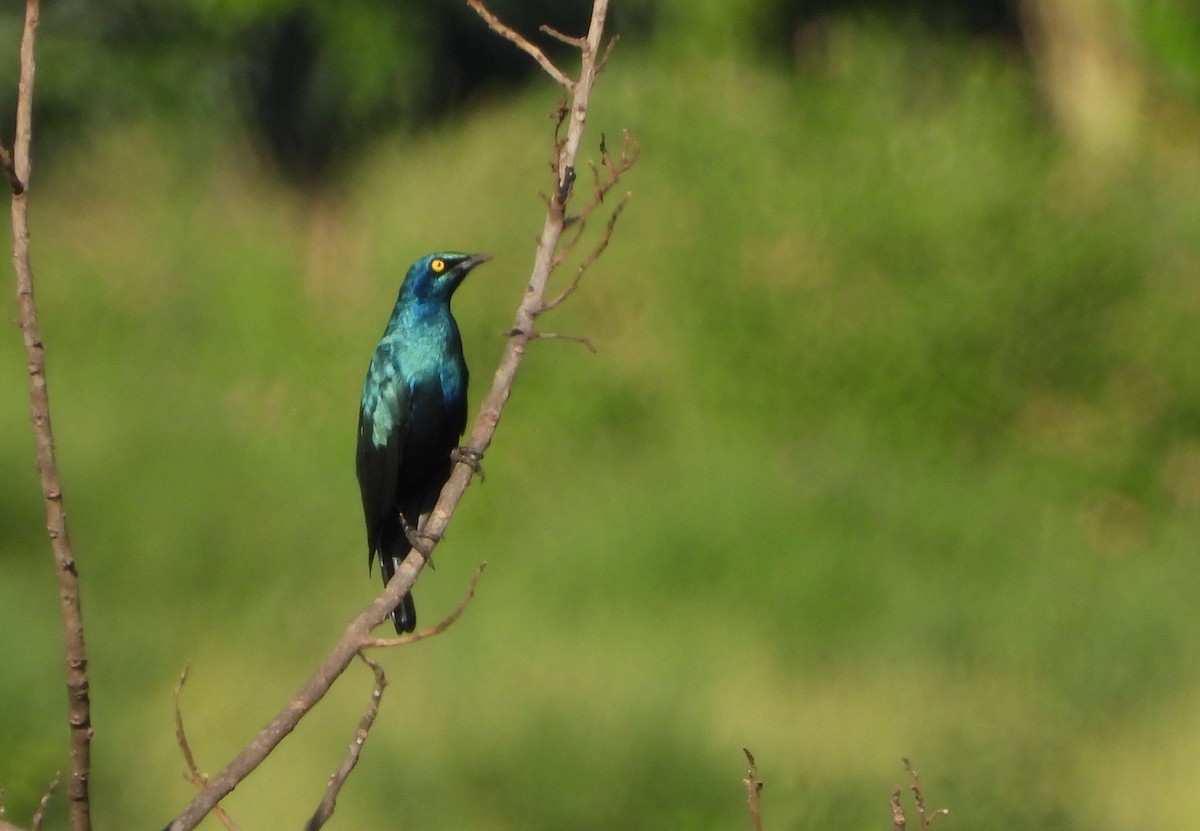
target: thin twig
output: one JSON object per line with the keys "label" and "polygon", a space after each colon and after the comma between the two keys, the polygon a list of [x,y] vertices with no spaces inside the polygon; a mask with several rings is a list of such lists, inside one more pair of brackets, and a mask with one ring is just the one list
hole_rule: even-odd
{"label": "thin twig", "polygon": [[548,116],[555,121],[555,125],[552,133],[553,147],[551,169],[556,170],[555,166],[560,156],[565,140],[561,135],[562,128],[570,112],[568,97],[559,98],[555,111]]}
{"label": "thin twig", "polygon": [[[468,596],[446,620],[436,626],[403,638],[379,640],[370,637],[370,631],[388,617],[402,597],[411,587],[424,562],[419,552],[412,552],[379,596],[348,625],[338,643],[301,689],[243,751],[216,776],[209,778],[206,785],[187,807],[168,827],[172,831],[184,831],[195,827],[209,812],[214,811],[216,804],[257,767],[324,696],[360,650],[368,647],[394,645],[388,641],[414,642],[442,631],[459,617],[472,596],[483,566],[478,569],[470,585]],[[464,461],[459,467],[471,468]]]}
{"label": "thin twig", "polygon": [[443,632],[459,619],[475,596],[477,585],[488,563],[482,562],[477,568],[469,583],[466,594],[456,609],[439,623],[416,632],[392,638],[369,638],[362,644],[362,648],[387,648],[415,643]]}
{"label": "thin twig", "polygon": [[755,759],[751,752],[748,748],[742,748],[749,765],[749,769],[744,781],[747,791],[748,806],[754,831],[762,831],[761,806],[761,793],[763,786],[763,781],[759,778]]}
{"label": "thin twig", "polygon": [[324,795],[316,810],[305,827],[305,831],[318,831],[328,820],[334,812],[338,795],[346,780],[357,764],[369,733],[378,713],[383,693],[387,685],[386,676],[381,666],[361,652],[357,655],[372,671],[375,681],[374,687],[366,709],[348,749],[342,764],[331,776]]}
{"label": "thin twig", "polygon": [[[640,155],[640,147],[625,130],[620,160],[614,161],[607,148],[603,136],[600,144],[602,165],[606,175],[601,175],[599,167],[589,161],[593,174],[593,192],[591,200],[576,214],[567,219],[566,225],[574,227],[574,232],[570,239],[558,249],[552,262],[552,271],[567,259],[583,236],[590,216],[620,179],[637,161]],[[608,231],[583,268],[590,266],[606,247],[617,217],[630,197],[628,192],[610,217]],[[547,304],[545,308],[550,309],[567,298],[576,288],[582,273],[578,271],[572,283],[559,297]]]}
{"label": "thin twig", "polygon": [[905,757],[902,760],[906,770],[909,774],[911,781],[910,788],[914,796],[914,802],[918,812],[920,831],[926,831],[939,816],[943,816],[949,814],[949,809],[940,809],[928,815],[918,772],[913,766],[909,758]]}
{"label": "thin twig", "polygon": [[542,50],[502,22],[498,18],[485,8],[481,0],[467,0],[468,5],[482,18],[493,31],[513,43],[536,60],[546,73],[550,75],[558,84],[569,91],[573,89],[574,85],[570,78],[555,66]]}
{"label": "thin twig", "polygon": [[603,53],[598,60],[597,65],[597,73],[603,71],[612,53],[620,38],[620,35],[614,35],[608,42]]}
{"label": "thin twig", "polygon": [[[61,781],[61,773],[56,772],[46,791],[39,801],[38,807],[32,817],[29,831],[41,831],[50,802]],[[0,788],[0,831],[25,831],[20,827],[4,820],[5,811],[3,802],[4,798],[4,791]]]}
{"label": "thin twig", "polygon": [[[940,809],[928,814],[919,775],[908,757],[903,757],[902,761],[910,779],[910,785],[918,815],[918,831],[927,831],[937,818],[949,814],[949,809]],[[905,831],[907,820],[901,802],[901,789],[897,787],[891,792],[890,805],[893,817],[893,831]]]}
{"label": "thin twig", "polygon": [[12,157],[6,148],[0,145],[0,164],[9,180],[12,195],[19,195],[23,193],[25,189],[21,180],[17,177]]}
{"label": "thin twig", "polygon": [[61,774],[57,771],[48,787],[46,792],[42,797],[31,821],[31,831],[41,831],[48,810],[49,804],[61,781]]}
{"label": "thin twig", "polygon": [[175,723],[176,739],[190,774],[190,781],[194,782],[199,788],[204,786],[206,778],[199,772],[187,739],[182,716],[180,702],[181,694],[190,670],[190,663],[185,662],[178,682],[174,689],[173,698]]}
{"label": "thin twig", "polygon": [[[185,662],[178,682],[174,689],[173,697],[176,737],[177,742],[189,771],[185,778],[198,788],[204,788],[208,783],[208,776],[199,771],[196,763],[185,731],[180,702],[182,690],[186,682],[191,663]],[[213,807],[212,811],[228,831],[240,831],[238,826],[219,804]]]}
{"label": "thin twig", "polygon": [[64,636],[65,668],[70,732],[69,773],[67,788],[72,831],[91,831],[89,792],[91,726],[87,659],[76,563],[67,528],[61,480],[57,469],[46,376],[45,348],[40,335],[29,248],[28,193],[32,123],[32,100],[36,70],[34,49],[40,13],[38,0],[27,0],[24,26],[20,49],[20,70],[11,179],[21,184],[20,193],[14,192],[11,208],[13,251],[20,325],[25,349],[29,379],[30,411],[48,533],[57,571]]}
{"label": "thin twig", "polygon": [[594,354],[598,351],[592,341],[585,337],[560,333],[546,332],[539,331],[534,333],[533,338],[539,340],[565,340],[581,344],[590,352]]}
{"label": "thin twig", "polygon": [[548,25],[544,24],[539,27],[540,31],[567,45],[580,49],[585,46],[585,42],[583,38],[576,37],[567,35]]}
{"label": "thin twig", "polygon": [[545,304],[545,310],[551,310],[557,307],[572,295],[578,287],[587,269],[603,254],[612,236],[617,221],[632,195],[628,191],[614,209],[606,225],[605,231],[596,245],[586,258],[580,263],[573,278],[560,294]]}
{"label": "thin twig", "polygon": [[906,817],[901,802],[901,789],[897,786],[891,793],[890,805],[893,818],[893,831],[905,831],[906,825]]}

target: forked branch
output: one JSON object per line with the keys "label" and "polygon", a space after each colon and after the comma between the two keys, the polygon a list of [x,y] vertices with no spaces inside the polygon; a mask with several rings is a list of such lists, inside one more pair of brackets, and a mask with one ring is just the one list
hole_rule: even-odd
{"label": "forked branch", "polygon": [[358,762],[367,738],[377,716],[384,691],[387,685],[385,673],[380,665],[360,652],[358,656],[373,672],[375,683],[367,708],[360,722],[341,766],[331,777],[323,797],[316,810],[305,827],[305,831],[318,831],[328,820],[335,810],[337,798],[343,785]]}
{"label": "forked branch", "polygon": [[[190,664],[185,663],[174,691],[173,697],[176,739],[189,771],[184,776],[198,788],[203,788],[208,784],[209,778],[198,769],[187,737],[183,719],[180,698],[190,670]],[[228,831],[241,831],[238,827],[218,803],[213,808],[212,812]]]}
{"label": "forked branch", "polygon": [[[460,617],[473,598],[485,564],[480,564],[472,578],[465,598],[447,618],[432,626],[402,638],[374,639],[369,632],[386,618],[407,589],[397,589],[400,583],[395,576],[382,594],[347,627],[342,638],[301,690],[230,764],[216,776],[209,778],[198,772],[184,733],[178,709],[178,687],[176,698],[177,736],[181,750],[192,774],[189,778],[203,787],[192,802],[168,827],[171,831],[194,828],[209,813],[219,810],[218,803],[258,766],[324,696],[356,655],[374,666],[360,651],[367,648],[397,646],[415,642],[443,632]],[[340,787],[339,783],[326,796],[330,815]],[[323,824],[329,817],[322,815],[326,800],[312,818]],[[357,753],[346,771],[347,777],[357,761]],[[365,728],[368,732],[374,720],[373,713]],[[186,667],[179,683],[181,688],[187,673]],[[373,706],[378,706],[373,696]]]}
{"label": "forked branch", "polygon": [[480,0],[466,0],[488,26],[532,56],[553,79],[568,92],[568,100],[561,110],[560,123],[565,121],[566,133],[560,138],[556,126],[553,165],[555,183],[535,253],[533,266],[513,321],[512,332],[466,443],[471,453],[460,454],[436,504],[421,529],[426,551],[412,550],[379,596],[347,626],[339,642],[302,689],[238,756],[205,786],[190,804],[168,827],[173,831],[186,831],[196,826],[222,798],[241,782],[307,714],[363,647],[408,643],[428,635],[423,632],[410,637],[376,641],[368,633],[388,616],[412,586],[444,532],[496,430],[529,342],[537,337],[534,323],[545,307],[546,289],[565,224],[566,206],[571,196],[577,157],[584,132],[590,96],[599,66],[600,50],[608,4],[607,0],[594,0],[588,31],[578,42],[581,58],[579,78],[572,80],[559,70],[540,50],[491,14]]}
{"label": "forked branch", "polygon": [[[910,789],[913,794],[914,803],[918,814],[918,831],[927,831],[936,819],[949,814],[949,809],[939,809],[931,813],[927,812],[926,804],[919,775],[908,758],[902,758],[903,764],[910,778]],[[893,831],[906,831],[907,819],[901,801],[901,788],[897,787],[891,793],[890,805],[893,818]]]}
{"label": "forked branch", "polygon": [[[556,66],[541,49],[502,22],[484,6],[481,0],[467,0],[468,5],[482,18],[493,31],[516,45],[537,61],[544,71],[561,86],[568,90],[572,89],[573,81]],[[541,28],[562,41],[584,48],[586,45],[582,39],[569,38],[548,27]]]}

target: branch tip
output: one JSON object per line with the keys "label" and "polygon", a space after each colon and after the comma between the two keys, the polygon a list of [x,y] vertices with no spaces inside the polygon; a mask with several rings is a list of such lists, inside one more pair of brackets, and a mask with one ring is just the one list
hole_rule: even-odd
{"label": "branch tip", "polygon": [[583,38],[569,36],[546,24],[539,26],[540,31],[567,45],[574,47],[581,50],[586,47],[586,40]]}
{"label": "branch tip", "polygon": [[[909,788],[912,792],[914,804],[917,810],[919,831],[927,831],[937,818],[949,814],[949,809],[944,808],[928,813],[919,775],[909,758],[902,756],[902,762],[910,778],[910,784]],[[890,804],[893,816],[893,831],[904,831],[907,821],[901,802],[901,788],[896,786],[891,793]]]}
{"label": "branch tip", "polygon": [[576,84],[552,62],[541,49],[517,32],[502,22],[483,5],[482,0],[467,0],[467,4],[483,19],[492,31],[511,42],[534,59],[553,80],[568,91],[572,91]]}
{"label": "branch tip", "polygon": [[474,598],[478,583],[486,567],[486,562],[482,562],[477,568],[469,583],[467,592],[457,608],[439,623],[416,632],[392,638],[366,638],[362,641],[360,649],[373,648],[387,648],[401,646],[417,642],[442,633],[458,620]]}
{"label": "branch tip", "polygon": [[620,35],[614,35],[608,42],[603,53],[599,58],[596,65],[596,72],[599,73],[604,69],[612,52],[620,39]]}
{"label": "branch tip", "polygon": [[536,332],[533,337],[538,340],[565,340],[581,344],[591,353],[596,354],[598,350],[590,339],[585,337],[560,333],[544,332]]}
{"label": "branch tip", "polygon": [[749,765],[749,769],[743,781],[747,791],[747,802],[754,831],[762,831],[761,806],[761,794],[763,787],[763,781],[759,778],[756,761],[749,748],[743,747],[742,749]]}
{"label": "branch tip", "polygon": [[31,820],[31,831],[41,831],[50,802],[60,783],[61,779],[61,771],[57,771],[49,784],[45,793],[40,800],[37,808]]}
{"label": "branch tip", "polygon": [[305,827],[305,831],[318,831],[334,813],[338,796],[345,782],[359,761],[365,742],[378,714],[387,681],[384,671],[378,663],[360,651],[355,654],[370,668],[374,677],[374,686],[365,711],[341,765],[331,776],[324,795]]}

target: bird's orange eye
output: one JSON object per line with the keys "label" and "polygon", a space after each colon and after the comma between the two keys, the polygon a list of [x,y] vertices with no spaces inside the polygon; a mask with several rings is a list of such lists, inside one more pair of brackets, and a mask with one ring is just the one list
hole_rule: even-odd
{"label": "bird's orange eye", "polygon": [[438,258],[431,261],[430,266],[431,270],[435,273],[440,273],[444,271],[446,267],[446,262],[442,259]]}

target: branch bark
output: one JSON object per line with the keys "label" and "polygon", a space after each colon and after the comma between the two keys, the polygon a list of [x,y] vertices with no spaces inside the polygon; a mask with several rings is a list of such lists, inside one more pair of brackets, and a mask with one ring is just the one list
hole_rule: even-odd
{"label": "branch bark", "polygon": [[[441,633],[457,620],[474,597],[477,585],[486,565],[481,563],[471,581],[467,594],[457,608],[444,620],[423,630],[395,639],[373,639],[370,630],[390,616],[391,610],[411,585],[411,579],[406,586],[397,573],[383,593],[346,628],[341,639],[300,691],[232,762],[216,776],[203,781],[203,787],[181,814],[166,827],[171,831],[193,828],[219,806],[219,802],[258,766],[324,696],[357,654],[372,665],[361,653],[362,649],[406,645]],[[185,739],[180,737],[180,745],[192,771],[197,772]],[[181,718],[177,708],[177,735],[182,736]],[[332,792],[334,800],[341,786],[340,782]],[[373,714],[365,727],[368,731],[374,720]],[[328,807],[332,814],[332,800]]]}
{"label": "branch bark", "polygon": [[386,618],[415,581],[442,536],[456,508],[470,484],[477,465],[491,443],[524,356],[527,344],[538,337],[534,323],[545,308],[545,296],[565,222],[565,210],[575,178],[575,164],[584,131],[590,96],[599,67],[601,42],[608,4],[607,0],[594,0],[587,36],[580,40],[581,64],[579,80],[571,81],[534,46],[490,14],[479,0],[466,0],[493,29],[532,56],[555,81],[569,90],[567,137],[557,144],[553,168],[556,181],[538,243],[530,276],[501,360],[467,441],[472,454],[460,454],[449,479],[421,531],[429,541],[425,553],[413,549],[380,595],[346,627],[340,640],[300,691],[227,767],[212,779],[168,827],[169,831],[186,831],[193,828],[295,728],[300,720],[320,700],[361,649],[375,644],[368,633]]}
{"label": "branch bark", "polygon": [[316,810],[305,827],[305,831],[319,831],[333,814],[342,787],[359,760],[364,745],[378,713],[383,694],[387,684],[385,673],[380,665],[360,652],[359,656],[373,672],[375,682],[370,700],[349,747],[343,763],[331,777],[325,793]]}
{"label": "branch bark", "polygon": [[2,163],[12,188],[11,217],[19,319],[27,361],[31,417],[41,489],[46,513],[48,534],[58,576],[63,629],[70,737],[68,795],[72,831],[90,831],[89,779],[90,775],[90,744],[93,734],[90,719],[89,683],[77,568],[68,532],[61,479],[57,467],[46,376],[45,349],[40,333],[29,250],[28,197],[31,167],[32,100],[35,75],[34,49],[39,20],[39,0],[27,0],[24,26],[20,49],[20,69],[14,147],[10,165],[6,153]]}
{"label": "branch bark", "polygon": [[749,764],[749,768],[746,776],[743,780],[747,790],[747,802],[753,831],[762,831],[761,804],[761,794],[763,787],[763,782],[759,777],[755,758],[748,748],[743,748],[743,752]]}

